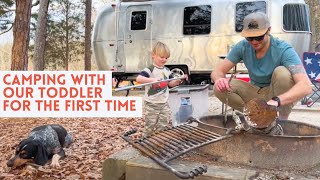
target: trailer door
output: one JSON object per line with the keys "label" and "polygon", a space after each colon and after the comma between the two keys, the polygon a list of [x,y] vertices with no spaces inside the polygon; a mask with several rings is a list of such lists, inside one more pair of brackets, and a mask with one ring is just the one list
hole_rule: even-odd
{"label": "trailer door", "polygon": [[129,6],[126,11],[126,20],[125,39],[124,52],[126,71],[129,72],[140,72],[143,68],[148,66],[151,62],[151,57],[150,53],[152,44],[151,38],[152,34],[152,25],[151,27],[152,19],[152,5],[135,5],[133,6]]}

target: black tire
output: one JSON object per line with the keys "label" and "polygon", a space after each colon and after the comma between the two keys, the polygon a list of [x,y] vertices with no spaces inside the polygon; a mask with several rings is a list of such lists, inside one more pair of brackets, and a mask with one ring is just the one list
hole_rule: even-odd
{"label": "black tire", "polygon": [[[190,77],[188,71],[187,67],[176,66],[173,66],[169,67],[169,68],[172,73],[173,73],[174,77],[178,77],[182,76],[186,74]],[[188,81],[184,81],[182,84],[182,85],[186,85],[190,84],[190,83],[189,79]]]}

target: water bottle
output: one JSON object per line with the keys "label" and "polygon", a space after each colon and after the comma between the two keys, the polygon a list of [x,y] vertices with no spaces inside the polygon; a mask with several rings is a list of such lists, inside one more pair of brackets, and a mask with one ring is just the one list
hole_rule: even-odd
{"label": "water bottle", "polygon": [[177,123],[178,125],[182,123],[185,123],[189,117],[192,117],[193,109],[190,99],[190,97],[182,97],[180,103],[179,111],[177,113]]}

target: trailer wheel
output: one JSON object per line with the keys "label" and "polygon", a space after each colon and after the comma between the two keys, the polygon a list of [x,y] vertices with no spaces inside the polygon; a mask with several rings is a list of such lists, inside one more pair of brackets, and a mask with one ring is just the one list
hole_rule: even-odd
{"label": "trailer wheel", "polygon": [[209,84],[211,83],[211,79],[210,79],[209,75],[198,75],[200,74],[191,76],[192,82],[192,84],[200,85]]}
{"label": "trailer wheel", "polygon": [[202,85],[208,84],[208,80],[203,80],[199,83]]}
{"label": "trailer wheel", "polygon": [[175,67],[170,70],[172,73],[174,77],[179,77],[184,75],[185,73],[182,68],[176,67]]}
{"label": "trailer wheel", "polygon": [[[171,66],[173,67],[169,67],[169,68],[172,73],[174,77],[174,78],[182,76],[186,74],[189,76],[189,79],[190,77],[188,72],[188,68],[186,65],[185,67],[181,66]],[[184,81],[182,85],[186,85],[190,84],[190,79],[187,81]]]}

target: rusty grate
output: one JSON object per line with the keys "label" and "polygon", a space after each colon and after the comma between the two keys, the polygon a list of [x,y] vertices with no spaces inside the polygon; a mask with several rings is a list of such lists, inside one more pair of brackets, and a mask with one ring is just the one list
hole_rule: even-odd
{"label": "rusty grate", "polygon": [[182,155],[190,151],[208,144],[219,141],[232,136],[233,135],[225,135],[223,136],[198,127],[192,126],[188,124],[182,124],[182,125],[166,129],[162,131],[156,133],[150,136],[139,139],[133,141],[130,137],[130,135],[134,134],[137,130],[132,130],[121,136],[134,147],[138,149],[156,162],[161,166],[169,170],[173,173],[180,178],[184,179],[193,178],[206,172],[207,170],[207,165],[202,165],[198,167],[194,168],[188,172],[177,171],[169,165],[169,161],[173,160]]}

